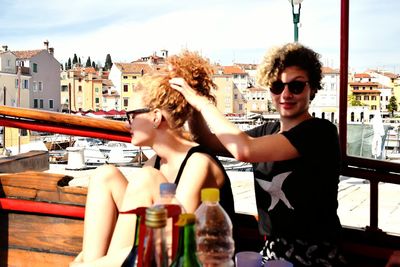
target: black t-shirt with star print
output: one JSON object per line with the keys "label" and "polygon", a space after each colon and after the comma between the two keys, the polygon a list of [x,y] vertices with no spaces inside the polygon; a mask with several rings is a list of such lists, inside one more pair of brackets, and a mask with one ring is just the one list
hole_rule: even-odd
{"label": "black t-shirt with star print", "polygon": [[[273,162],[253,163],[256,200],[259,218],[259,229],[261,234],[269,236],[314,241],[335,241],[340,235],[341,226],[337,213],[338,202],[337,198],[340,168],[341,164],[338,134],[336,126],[325,119],[311,118],[294,127],[288,131],[282,133],[299,152],[300,157],[290,160]],[[255,137],[271,134],[279,132],[279,122],[270,122],[248,131],[249,135]]]}

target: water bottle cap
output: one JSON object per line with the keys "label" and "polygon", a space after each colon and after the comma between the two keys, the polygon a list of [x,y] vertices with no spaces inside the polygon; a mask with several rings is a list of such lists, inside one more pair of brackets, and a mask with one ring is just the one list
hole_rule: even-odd
{"label": "water bottle cap", "polygon": [[219,189],[217,188],[205,188],[201,190],[201,198],[202,202],[207,201],[214,202],[218,202],[220,199]]}
{"label": "water bottle cap", "polygon": [[195,214],[191,213],[183,213],[179,215],[179,219],[176,223],[177,226],[182,227],[186,225],[187,224],[195,224],[195,220],[196,220]]}
{"label": "water bottle cap", "polygon": [[146,215],[145,222],[146,226],[153,228],[161,228],[166,226],[167,218],[167,210],[161,207],[151,207],[146,209]]}
{"label": "water bottle cap", "polygon": [[160,186],[160,194],[175,194],[176,192],[176,184],[172,183],[161,183]]}

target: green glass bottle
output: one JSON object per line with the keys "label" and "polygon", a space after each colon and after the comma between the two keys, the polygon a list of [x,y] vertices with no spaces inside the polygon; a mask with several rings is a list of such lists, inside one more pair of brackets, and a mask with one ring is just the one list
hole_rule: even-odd
{"label": "green glass bottle", "polygon": [[195,214],[181,214],[178,222],[176,223],[180,226],[179,237],[179,241],[177,254],[175,258],[170,267],[200,267],[202,266],[199,261],[196,254],[195,226]]}

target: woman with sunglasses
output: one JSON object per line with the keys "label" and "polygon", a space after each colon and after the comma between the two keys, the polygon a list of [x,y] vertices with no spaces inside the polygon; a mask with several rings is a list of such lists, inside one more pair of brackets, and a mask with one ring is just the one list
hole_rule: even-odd
{"label": "woman with sunglasses", "polygon": [[168,58],[166,68],[159,72],[144,76],[135,87],[133,95],[131,99],[134,110],[127,112],[127,125],[131,132],[133,144],[137,146],[149,146],[156,152],[156,156],[146,162],[145,166],[136,172],[135,177],[127,179],[117,168],[110,165],[99,167],[96,173],[90,180],[87,198],[84,228],[83,248],[82,252],[71,266],[120,266],[133,244],[135,227],[135,216],[130,214],[118,214],[119,211],[126,211],[142,206],[151,206],[159,196],[159,185],[165,181],[177,184],[176,196],[186,211],[192,214],[200,204],[200,192],[202,188],[209,187],[220,188],[221,198],[221,204],[230,216],[234,215],[233,197],[229,179],[221,163],[204,147],[199,145],[193,141],[189,132],[185,131],[184,124],[192,116],[193,110],[181,94],[170,87],[169,80],[174,77],[183,77],[195,91],[213,101],[210,91],[215,86],[212,80],[212,68],[210,64],[196,53],[184,52],[182,54]]}
{"label": "woman with sunglasses", "polygon": [[[262,252],[265,261],[277,259],[285,259],[292,262],[295,266],[340,266],[345,262],[338,249],[341,229],[341,225],[337,213],[338,202],[337,198],[340,168],[341,162],[337,128],[329,121],[312,117],[309,112],[309,105],[321,87],[322,72],[318,54],[298,43],[290,43],[274,49],[267,54],[258,68],[258,83],[262,86],[269,87],[273,104],[280,116],[279,122],[267,123],[244,133],[227,120],[206,98],[199,95],[181,78],[175,78],[170,81],[172,87],[182,93],[198,112],[198,117],[195,124],[190,125],[200,133],[199,142],[212,148],[218,154],[230,154],[238,160],[253,163],[256,199],[259,218],[259,228],[262,234],[268,237]],[[206,121],[200,124],[202,118]],[[213,135],[207,126],[211,128]]]}

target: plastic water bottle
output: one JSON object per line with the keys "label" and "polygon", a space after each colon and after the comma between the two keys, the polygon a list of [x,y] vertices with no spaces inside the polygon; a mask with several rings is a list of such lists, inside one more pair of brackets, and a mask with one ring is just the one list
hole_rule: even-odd
{"label": "plastic water bottle", "polygon": [[195,214],[197,219],[196,224],[196,240],[198,257],[204,267],[219,266],[233,266],[233,262],[232,258],[234,253],[234,241],[232,237],[232,223],[228,215],[219,203],[219,189],[213,188],[206,188],[201,190],[201,199],[202,203],[196,211]]}
{"label": "plastic water bottle", "polygon": [[160,206],[162,206],[168,204],[175,204],[180,206],[181,208],[181,213],[186,213],[185,209],[176,197],[176,184],[172,183],[161,183],[159,188],[160,192],[160,197],[155,201],[154,205],[155,207]]}

